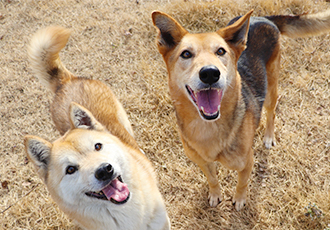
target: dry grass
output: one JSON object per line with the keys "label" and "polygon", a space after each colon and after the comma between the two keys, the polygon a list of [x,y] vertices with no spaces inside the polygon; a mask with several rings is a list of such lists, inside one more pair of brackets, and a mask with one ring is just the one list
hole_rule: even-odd
{"label": "dry grass", "polygon": [[[330,146],[330,45],[330,36],[326,35],[305,39],[294,39],[283,38],[282,68],[280,80],[280,100],[277,113],[276,126],[277,146],[269,151],[264,148],[262,143],[264,119],[255,135],[255,165],[252,173],[247,207],[242,212],[236,212],[230,203],[236,183],[236,173],[219,166],[219,178],[225,199],[217,208],[208,207],[206,179],[197,166],[187,159],[183,152],[167,87],[167,75],[164,63],[155,46],[155,32],[150,19],[151,10],[158,9],[171,14],[193,32],[214,30],[224,25],[232,18],[254,8],[254,16],[287,13],[317,12],[329,8],[329,3],[319,0],[289,0],[265,1],[261,0],[235,1],[231,0],[197,1],[138,0],[139,4],[135,1],[123,0],[44,0],[0,0],[0,131],[0,229],[79,229],[58,208],[33,170],[31,164],[26,163],[22,139],[25,134],[38,135],[49,140],[55,140],[59,135],[50,119],[49,104],[53,95],[44,89],[31,73],[27,60],[26,47],[31,35],[40,28],[55,24],[71,28],[73,33],[68,45],[61,54],[62,60],[70,70],[78,75],[99,79],[110,85],[128,112],[139,143],[153,163],[159,177],[159,186],[165,198],[173,229],[326,229],[330,223],[330,168],[329,164]],[[313,219],[305,215],[308,203],[315,204],[324,215]]]}

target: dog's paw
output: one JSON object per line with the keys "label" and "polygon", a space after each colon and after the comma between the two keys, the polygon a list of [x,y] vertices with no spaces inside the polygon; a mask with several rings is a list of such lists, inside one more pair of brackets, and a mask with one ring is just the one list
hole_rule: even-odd
{"label": "dog's paw", "polygon": [[273,145],[275,148],[276,144],[275,139],[274,137],[269,137],[265,136],[263,140],[264,144],[267,149],[270,149]]}
{"label": "dog's paw", "polygon": [[246,198],[244,197],[237,198],[235,194],[235,196],[233,200],[233,205],[234,205],[236,210],[239,211],[243,208],[245,207],[246,203]]}
{"label": "dog's paw", "polygon": [[209,203],[211,207],[215,207],[222,202],[222,197],[220,193],[220,191],[216,192],[211,193],[210,191],[208,198],[209,202]]}

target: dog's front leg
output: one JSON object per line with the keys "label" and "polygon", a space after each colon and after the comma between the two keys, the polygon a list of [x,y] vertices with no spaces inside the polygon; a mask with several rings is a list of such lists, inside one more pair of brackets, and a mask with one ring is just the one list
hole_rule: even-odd
{"label": "dog's front leg", "polygon": [[251,147],[247,155],[246,162],[244,169],[242,171],[238,171],[238,182],[236,187],[236,191],[235,195],[233,199],[233,204],[234,204],[237,211],[239,211],[245,206],[247,195],[247,189],[251,172],[252,172],[254,161],[253,154],[253,150]]}
{"label": "dog's front leg", "polygon": [[198,152],[191,148],[186,142],[186,141],[182,140],[185,153],[190,160],[191,160],[199,166],[207,178],[207,179],[209,186],[209,195],[208,197],[210,206],[214,207],[221,203],[222,199],[219,182],[218,183],[216,164],[213,162],[208,162],[203,159],[198,153]]}
{"label": "dog's front leg", "polygon": [[203,164],[198,163],[199,166],[207,178],[209,187],[209,194],[208,198],[210,206],[213,207],[217,206],[222,201],[222,197],[220,187],[217,176],[216,165],[214,162],[206,162]]}

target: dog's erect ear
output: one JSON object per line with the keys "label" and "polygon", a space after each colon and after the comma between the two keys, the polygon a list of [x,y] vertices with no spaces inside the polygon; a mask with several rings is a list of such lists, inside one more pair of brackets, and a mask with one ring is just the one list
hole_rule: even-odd
{"label": "dog's erect ear", "polygon": [[247,39],[249,28],[250,21],[250,17],[254,10],[250,10],[248,13],[241,17],[236,21],[228,26],[217,31],[218,34],[223,37],[228,44],[231,45],[236,48],[239,54],[240,55],[242,51],[246,48]]}
{"label": "dog's erect ear", "polygon": [[49,164],[52,145],[51,143],[41,138],[34,136],[27,135],[24,139],[24,143],[26,151],[27,156],[31,162],[32,162],[36,169],[41,179],[45,182],[47,179],[48,166]]}
{"label": "dog's erect ear", "polygon": [[70,106],[70,119],[72,128],[76,128],[94,130],[100,130],[100,131],[104,130],[104,129],[101,123],[99,123],[96,119],[92,114],[92,113],[82,106],[74,102],[72,102]]}
{"label": "dog's erect ear", "polygon": [[166,14],[159,11],[153,11],[152,16],[153,23],[158,29],[158,46],[159,52],[163,55],[164,55],[170,50],[176,46],[181,40],[184,35],[188,33],[177,21],[170,16]]}

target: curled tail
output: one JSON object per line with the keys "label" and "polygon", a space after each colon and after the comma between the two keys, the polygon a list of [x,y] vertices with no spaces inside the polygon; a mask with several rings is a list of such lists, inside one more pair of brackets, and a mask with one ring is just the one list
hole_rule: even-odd
{"label": "curled tail", "polygon": [[30,60],[33,72],[45,86],[51,90],[55,93],[59,86],[68,81],[76,77],[67,70],[61,61],[59,57],[59,53],[65,46],[70,36],[70,30],[62,27],[57,26],[55,27],[48,27],[37,32],[32,38],[28,48],[28,53]]}
{"label": "curled tail", "polygon": [[303,37],[322,34],[330,31],[330,10],[319,13],[314,14],[290,15],[285,15],[267,16],[266,18],[276,24],[282,34],[292,38]]}

